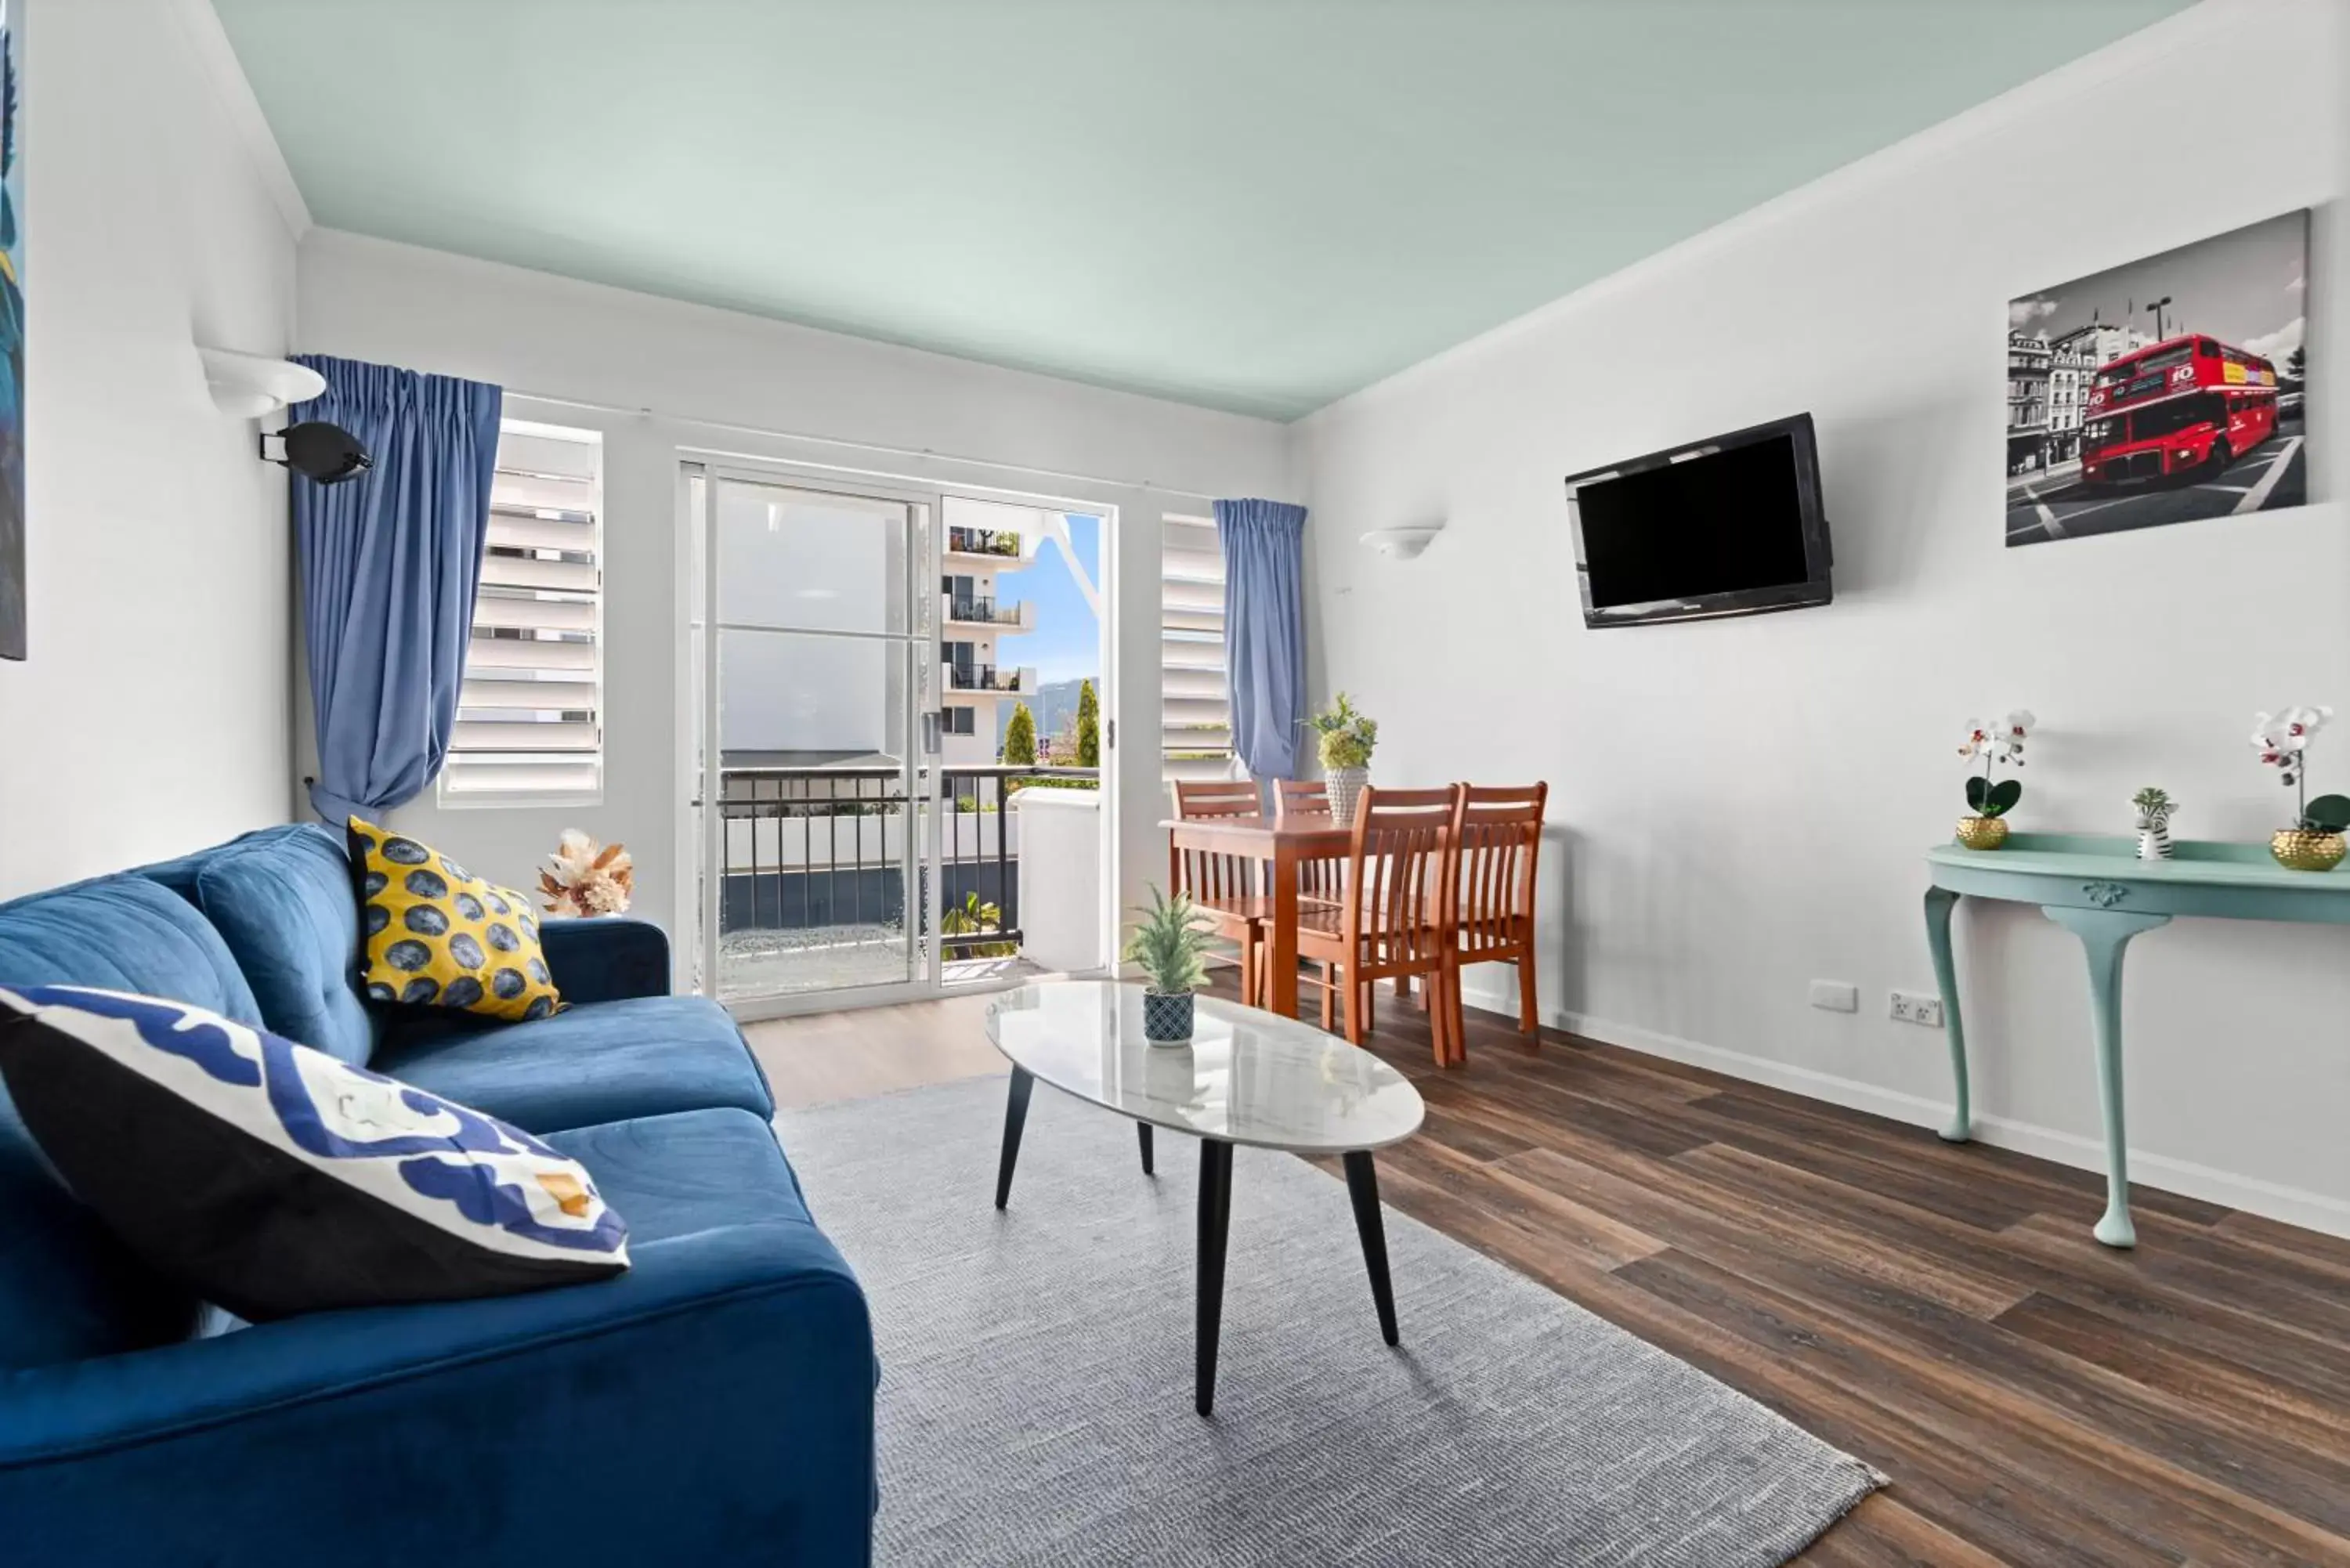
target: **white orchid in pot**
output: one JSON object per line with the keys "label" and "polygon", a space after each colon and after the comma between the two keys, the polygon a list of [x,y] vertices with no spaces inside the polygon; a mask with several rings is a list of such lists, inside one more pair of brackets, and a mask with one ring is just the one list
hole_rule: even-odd
{"label": "white orchid in pot", "polygon": [[2272,835],[2271,852],[2280,864],[2295,870],[2330,871],[2343,861],[2345,852],[2345,829],[2350,829],[2350,796],[2331,794],[2311,801],[2306,794],[2306,750],[2312,739],[2334,716],[2331,707],[2292,707],[2276,713],[2259,713],[2251,740],[2262,764],[2278,769],[2282,784],[2297,792],[2294,824]]}
{"label": "white orchid in pot", "polygon": [[1955,832],[1959,843],[1971,849],[1986,850],[1998,848],[2008,838],[2007,815],[2020,800],[2023,790],[2019,779],[1995,777],[2002,763],[2014,769],[2022,767],[2024,742],[2037,720],[2028,710],[2018,709],[1993,723],[1970,719],[1959,753],[1971,763],[1980,759],[1981,773],[1970,772],[1964,794],[1971,814],[1960,819]]}
{"label": "white orchid in pot", "polygon": [[1357,803],[1368,779],[1368,765],[1377,743],[1378,722],[1356,711],[1346,692],[1339,691],[1333,706],[1303,722],[1317,733],[1319,757],[1324,772],[1334,826],[1351,826]]}

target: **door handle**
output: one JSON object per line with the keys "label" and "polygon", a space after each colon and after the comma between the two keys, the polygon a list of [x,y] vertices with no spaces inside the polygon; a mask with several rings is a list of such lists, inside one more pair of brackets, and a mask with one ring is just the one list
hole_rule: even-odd
{"label": "door handle", "polygon": [[941,750],[941,715],[935,709],[921,713],[921,747],[925,756],[937,756]]}

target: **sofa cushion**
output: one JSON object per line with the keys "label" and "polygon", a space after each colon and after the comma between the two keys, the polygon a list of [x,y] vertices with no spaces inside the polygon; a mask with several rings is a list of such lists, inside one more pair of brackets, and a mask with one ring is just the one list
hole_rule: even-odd
{"label": "sofa cushion", "polygon": [[188,902],[142,877],[126,874],[68,886],[0,904],[0,985],[74,984],[169,998],[198,1005],[246,1023],[261,1023],[256,1000],[222,934]]}
{"label": "sofa cushion", "polygon": [[320,824],[304,824],[262,829],[180,860],[142,868],[140,874],[182,892],[217,928],[252,988],[264,1026],[276,1033],[361,1066],[370,1061],[379,1031],[378,1021],[359,997],[354,981],[360,944],[359,916],[348,859],[340,838]]}
{"label": "sofa cushion", "polygon": [[[68,1190],[24,1127],[5,1091],[0,1091],[0,1369],[75,1361],[164,1344],[187,1336],[198,1310],[193,1294],[140,1262],[98,1217]],[[219,934],[183,898],[141,877],[120,875],[0,903],[0,984],[73,983],[184,999],[247,1023],[259,1022],[253,995]]]}
{"label": "sofa cushion", "polygon": [[627,1269],[626,1224],[603,1202],[587,1168],[514,1127],[274,1034],[182,1003],[70,986],[0,988],[0,1074],[24,1122],[69,1186],[140,1256],[251,1323],[328,1310],[480,1298],[608,1278]]}
{"label": "sofa cushion", "polygon": [[403,1030],[388,1034],[372,1066],[434,1094],[474,1106],[536,1134],[672,1112],[723,1106],[741,1108],[765,1119],[774,1109],[764,1078],[731,1017],[712,1000],[688,996],[659,996],[605,1002],[533,1022],[440,1033]]}
{"label": "sofa cushion", "polygon": [[629,1215],[631,1243],[639,1248],[703,1232],[776,1220],[813,1223],[798,1183],[765,1119],[732,1108],[668,1114],[553,1133],[545,1142],[589,1170],[608,1201]]}
{"label": "sofa cushion", "polygon": [[419,842],[352,815],[347,832],[349,862],[358,878],[365,947],[359,981],[369,1002],[469,1012],[510,1021],[537,1020],[558,1011],[562,1003],[543,955],[536,913],[525,895],[474,877],[452,858]]}

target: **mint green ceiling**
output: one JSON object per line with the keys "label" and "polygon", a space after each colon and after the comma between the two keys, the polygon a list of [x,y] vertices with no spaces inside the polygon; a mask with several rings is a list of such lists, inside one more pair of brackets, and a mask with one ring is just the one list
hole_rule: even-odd
{"label": "mint green ceiling", "polygon": [[2182,8],[2187,0],[214,0],[303,192],[322,224],[1218,408],[1293,418]]}

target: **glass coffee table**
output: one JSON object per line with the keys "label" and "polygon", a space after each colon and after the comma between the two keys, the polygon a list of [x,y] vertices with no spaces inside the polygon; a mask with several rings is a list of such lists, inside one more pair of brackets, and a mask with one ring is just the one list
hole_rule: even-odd
{"label": "glass coffee table", "polygon": [[1152,1172],[1154,1127],[1196,1135],[1200,1140],[1194,1407],[1202,1417],[1212,1411],[1229,1220],[1233,1147],[1243,1144],[1307,1155],[1341,1155],[1382,1335],[1389,1345],[1399,1343],[1372,1151],[1408,1138],[1423,1122],[1424,1102],[1410,1083],[1379,1058],[1293,1019],[1204,998],[1196,1001],[1194,1039],[1185,1047],[1153,1045],[1144,1038],[1140,986],[1107,981],[1062,981],[1024,986],[994,998],[986,1019],[990,1039],[1013,1064],[994,1203],[1007,1206],[1032,1088],[1036,1079],[1137,1122],[1142,1170]]}

